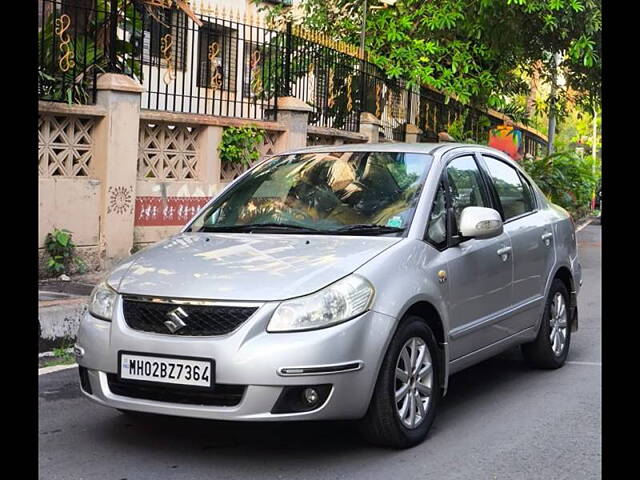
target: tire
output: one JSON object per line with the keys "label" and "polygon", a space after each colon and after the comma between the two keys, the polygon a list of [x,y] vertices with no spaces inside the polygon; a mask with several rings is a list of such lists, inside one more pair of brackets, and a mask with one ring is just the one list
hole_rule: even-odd
{"label": "tire", "polygon": [[[521,349],[526,362],[532,367],[546,369],[556,369],[562,367],[566,360],[570,346],[571,334],[571,310],[569,306],[569,294],[566,287],[562,281],[554,278],[546,302],[540,327],[536,339],[532,342],[522,345]],[[550,338],[554,330],[553,324],[557,322],[560,327],[563,325],[562,319],[558,322],[552,314],[552,308],[555,307],[554,300],[558,295],[562,296],[564,304],[564,331],[565,340],[561,350],[557,344],[554,352],[554,344]],[[561,341],[562,335],[560,335],[557,340]]]}
{"label": "tire", "polygon": [[[438,347],[432,331],[420,317],[408,316],[402,321],[391,342],[380,369],[370,405],[364,418],[359,421],[359,430],[368,442],[373,444],[400,449],[415,446],[425,439],[434,419],[441,392],[439,380],[440,369]],[[419,369],[425,373],[420,376],[420,390],[416,384],[417,378],[414,374],[406,382],[396,377],[396,365],[404,371],[407,357],[412,348],[418,352],[425,346],[427,350]],[[415,424],[411,429],[404,422],[410,421],[411,397],[418,394],[426,395],[424,385],[431,386],[431,395],[422,399],[422,404],[426,403],[424,415],[419,414],[419,403],[414,403],[416,413],[414,418]],[[404,403],[408,401],[404,421],[400,418],[400,412],[395,400],[396,391],[408,384],[407,392],[400,402],[400,407],[404,407]],[[412,401],[418,402],[415,396]],[[405,350],[405,357],[401,356]],[[431,364],[430,370],[427,363]],[[415,338],[416,344],[412,343]]]}

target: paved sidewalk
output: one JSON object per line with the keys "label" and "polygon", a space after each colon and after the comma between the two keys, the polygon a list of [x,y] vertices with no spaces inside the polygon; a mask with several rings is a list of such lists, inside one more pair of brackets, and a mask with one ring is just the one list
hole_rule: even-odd
{"label": "paved sidewalk", "polygon": [[104,278],[107,272],[93,272],[82,275],[74,275],[70,281],[63,281],[56,278],[40,280],[39,285],[38,319],[39,325],[39,352],[45,352],[57,348],[70,345],[74,342],[80,319],[86,308],[92,288]]}

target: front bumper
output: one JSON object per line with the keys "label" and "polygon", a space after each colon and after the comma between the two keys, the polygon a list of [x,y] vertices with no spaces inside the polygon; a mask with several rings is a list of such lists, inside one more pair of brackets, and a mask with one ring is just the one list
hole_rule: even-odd
{"label": "front bumper", "polygon": [[[395,318],[375,312],[368,312],[354,319],[332,327],[313,331],[289,333],[266,333],[266,326],[277,304],[265,304],[248,320],[231,334],[213,337],[181,337],[140,332],[130,329],[123,320],[121,299],[116,304],[113,322],[105,322],[86,313],[81,322],[76,345],[85,352],[78,360],[80,366],[87,368],[92,393],[82,392],[92,400],[108,407],[161,414],[224,420],[254,420],[353,419],[362,417],[366,413],[382,360],[396,323]],[[243,385],[247,387],[241,401],[235,406],[209,406],[179,403],[171,403],[116,395],[109,388],[107,373],[117,373],[117,357],[120,350],[153,354],[210,358],[215,361],[215,384]],[[272,414],[272,409],[285,386],[331,384],[332,388],[326,401],[319,408],[307,412]],[[283,375],[282,369],[306,367],[315,368],[329,365],[358,363],[358,368],[339,373]]]}

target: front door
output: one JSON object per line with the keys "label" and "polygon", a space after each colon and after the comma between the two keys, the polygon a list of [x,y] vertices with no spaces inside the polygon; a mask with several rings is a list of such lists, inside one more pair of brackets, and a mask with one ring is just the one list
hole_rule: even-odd
{"label": "front door", "polygon": [[[446,248],[442,253],[446,266],[449,287],[450,359],[454,360],[506,337],[507,333],[500,323],[500,313],[508,309],[511,304],[512,270],[511,239],[504,233],[499,236],[488,239],[469,239],[457,245]],[[456,235],[462,210],[469,206],[492,207],[489,191],[474,157],[468,154],[455,157],[448,161],[443,181],[448,209],[450,235]]]}

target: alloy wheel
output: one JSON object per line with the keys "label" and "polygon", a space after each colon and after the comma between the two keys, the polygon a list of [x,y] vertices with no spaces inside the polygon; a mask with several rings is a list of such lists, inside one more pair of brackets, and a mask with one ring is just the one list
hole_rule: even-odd
{"label": "alloy wheel", "polygon": [[405,427],[412,429],[417,428],[425,419],[430,405],[433,382],[433,368],[431,355],[425,341],[419,337],[412,337],[406,341],[401,350],[396,363],[395,376],[395,403],[398,416]]}
{"label": "alloy wheel", "polygon": [[553,352],[556,356],[560,356],[562,354],[566,344],[568,324],[568,317],[565,299],[563,295],[558,291],[554,296],[550,308],[550,327],[551,327],[549,336]]}

